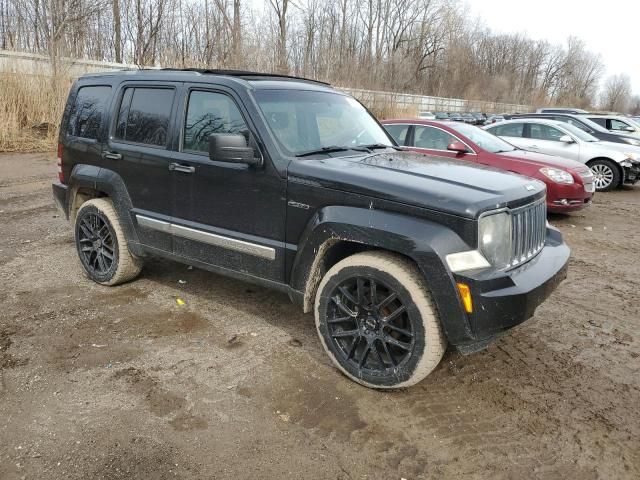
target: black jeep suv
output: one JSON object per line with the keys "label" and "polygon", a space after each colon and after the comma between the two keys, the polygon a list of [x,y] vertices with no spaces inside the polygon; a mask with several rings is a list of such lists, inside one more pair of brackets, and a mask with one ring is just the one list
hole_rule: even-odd
{"label": "black jeep suv", "polygon": [[142,71],[86,75],[73,84],[64,114],[59,141],[59,181],[53,185],[55,201],[74,226],[77,252],[88,277],[102,285],[113,285],[135,279],[147,258],[161,256],[284,291],[306,312],[314,311],[317,329],[324,348],[340,370],[358,383],[377,388],[408,386],[418,382],[437,366],[448,343],[466,353],[481,349],[501,333],[531,317],[537,307],[566,275],[569,250],[558,231],[546,224],[545,186],[537,181],[466,162],[400,151],[375,118],[357,101],[327,85],[304,79],[235,71]]}

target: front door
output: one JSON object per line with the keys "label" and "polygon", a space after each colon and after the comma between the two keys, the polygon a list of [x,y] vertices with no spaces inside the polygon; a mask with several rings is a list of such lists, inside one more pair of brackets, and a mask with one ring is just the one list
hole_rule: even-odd
{"label": "front door", "polygon": [[569,143],[559,140],[568,134],[550,125],[533,123],[530,123],[528,136],[531,140],[530,150],[538,152],[558,156],[568,159],[579,161],[580,155],[580,145],[576,142]]}
{"label": "front door", "polygon": [[281,177],[265,155],[262,167],[252,167],[246,164],[223,162],[208,158],[208,136],[213,133],[244,134],[252,145],[256,145],[256,155],[263,155],[253,140],[256,134],[239,99],[223,87],[213,88],[192,85],[184,87],[177,121],[180,126],[179,150],[174,155],[172,178],[174,204],[173,213],[175,224],[172,228],[174,236],[174,254],[211,265],[278,282],[284,281],[284,252],[286,197],[286,179]]}
{"label": "front door", "polygon": [[413,150],[430,155],[440,156],[471,161],[477,161],[477,155],[469,148],[468,152],[464,153],[448,150],[448,147],[451,143],[458,142],[464,143],[459,138],[444,130],[434,126],[418,125],[414,125],[411,135]]}

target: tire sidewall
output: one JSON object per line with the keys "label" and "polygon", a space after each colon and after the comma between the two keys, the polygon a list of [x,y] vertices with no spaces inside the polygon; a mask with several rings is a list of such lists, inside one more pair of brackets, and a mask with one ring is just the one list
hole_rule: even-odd
{"label": "tire sidewall", "polygon": [[[374,266],[356,266],[350,265],[335,271],[330,271],[322,283],[316,301],[316,326],[321,340],[335,364],[350,378],[357,382],[367,386],[378,388],[397,388],[412,378],[426,350],[426,338],[422,315],[412,295],[399,280],[389,273]],[[327,312],[330,300],[330,295],[343,281],[356,276],[375,279],[384,283],[397,293],[411,320],[414,336],[414,344],[409,358],[404,360],[394,371],[386,374],[382,372],[362,372],[343,359],[342,353],[330,337],[327,322]]]}
{"label": "tire sidewall", "polygon": [[[120,257],[119,258],[120,250],[119,239],[114,228],[111,220],[107,214],[98,208],[90,201],[81,206],[76,217],[74,229],[74,237],[77,253],[85,272],[89,278],[98,283],[105,284],[111,281],[116,274],[119,265]],[[109,270],[104,274],[100,274],[94,271],[88,264],[81,251],[81,246],[79,240],[80,223],[82,219],[91,214],[97,214],[105,223],[113,239],[114,245],[114,256],[112,264]]]}

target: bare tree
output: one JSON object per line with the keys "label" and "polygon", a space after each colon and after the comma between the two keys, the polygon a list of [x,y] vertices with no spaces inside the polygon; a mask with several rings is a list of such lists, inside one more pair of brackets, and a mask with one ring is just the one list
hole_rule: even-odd
{"label": "bare tree", "polygon": [[601,106],[604,110],[621,112],[626,111],[631,99],[631,82],[629,76],[624,74],[619,74],[610,76],[605,83],[601,100]]}

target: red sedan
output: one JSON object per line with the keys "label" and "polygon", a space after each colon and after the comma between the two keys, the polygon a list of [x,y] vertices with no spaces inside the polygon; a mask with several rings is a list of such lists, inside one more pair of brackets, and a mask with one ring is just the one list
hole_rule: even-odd
{"label": "red sedan", "polygon": [[412,150],[430,155],[467,160],[513,172],[543,181],[547,187],[547,207],[549,212],[562,213],[578,210],[590,205],[594,192],[594,178],[589,168],[582,163],[558,157],[521,150],[499,138],[477,127],[460,123],[414,119],[408,120],[386,120],[381,122],[400,146],[405,146]]}

